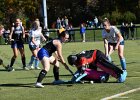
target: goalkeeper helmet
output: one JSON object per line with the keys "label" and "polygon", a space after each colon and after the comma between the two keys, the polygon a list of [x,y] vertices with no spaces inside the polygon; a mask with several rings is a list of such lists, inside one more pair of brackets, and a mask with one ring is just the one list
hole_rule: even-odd
{"label": "goalkeeper helmet", "polygon": [[77,56],[75,55],[69,55],[67,58],[69,64],[71,65],[75,65],[77,58]]}

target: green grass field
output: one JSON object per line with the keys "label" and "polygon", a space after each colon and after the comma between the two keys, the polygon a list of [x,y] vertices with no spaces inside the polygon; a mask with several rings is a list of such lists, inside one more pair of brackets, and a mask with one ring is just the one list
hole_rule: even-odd
{"label": "green grass field", "polygon": [[[38,70],[34,70],[26,71],[22,70],[22,66],[20,58],[20,54],[18,57],[14,65],[14,67],[16,71],[12,72],[6,72],[4,68],[1,65],[0,70],[0,100],[99,100],[106,97],[110,96],[136,88],[140,88],[140,40],[136,40],[132,41],[128,40],[130,41],[125,41],[125,55],[127,62],[127,66],[128,76],[125,83],[115,83],[116,81],[117,80],[112,77],[111,76],[108,82],[109,83],[96,83],[92,84],[88,83],[82,84],[69,84],[53,85],[49,84],[54,80],[52,72],[52,67],[50,70],[47,75],[43,81],[45,87],[43,88],[35,88],[34,85],[36,81],[38,75],[40,71]],[[103,44],[102,40],[99,42],[87,42],[83,43],[79,42],[73,43],[67,43],[63,45],[63,54],[65,58],[65,60],[67,56],[71,54],[77,53],[83,50],[95,49],[99,49],[104,52]],[[10,63],[10,60],[12,56],[12,50],[9,45],[0,45],[0,56],[4,61],[6,65]],[[114,100],[139,100],[140,96],[140,91],[136,91],[113,99]],[[61,64],[60,67],[60,78],[63,80],[70,80],[72,76],[70,74]],[[119,59],[117,55],[117,51],[112,54],[112,58],[115,64],[117,64],[120,68],[120,64]],[[25,50],[27,63],[28,63],[31,55],[31,53],[29,49],[27,43],[25,46]],[[70,68],[74,71],[76,71],[77,70],[73,67]],[[40,63],[40,67],[42,67],[41,65]]]}

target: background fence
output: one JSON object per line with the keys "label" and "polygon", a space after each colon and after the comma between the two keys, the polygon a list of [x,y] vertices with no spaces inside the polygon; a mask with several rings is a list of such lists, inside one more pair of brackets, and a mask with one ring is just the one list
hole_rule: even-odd
{"label": "background fence", "polygon": [[[95,28],[97,29],[93,28],[86,28],[86,41],[101,41],[102,39],[102,28]],[[73,28],[75,29],[71,31],[75,31],[75,40],[76,42],[81,41],[80,29],[78,28]],[[135,40],[136,39],[140,39],[140,26],[136,26],[135,28],[134,35]],[[57,31],[55,30],[51,30],[49,31],[50,33],[50,37],[52,38],[56,38],[57,36]],[[129,39],[132,39],[131,35],[131,31],[129,29]],[[44,32],[48,32],[46,31],[44,30]],[[119,29],[121,28],[119,27],[118,27]]]}
{"label": "background fence", "polygon": [[[93,28],[86,28],[86,41],[101,41],[102,39],[102,28],[95,28],[97,29]],[[75,29],[71,30],[75,32],[75,42],[79,42],[82,41],[80,33],[80,29],[78,28],[73,28]],[[53,38],[57,38],[57,30],[55,29],[50,29],[49,31],[43,30],[43,34],[45,34],[45,32],[49,32],[50,36],[48,37]],[[136,39],[140,39],[140,26],[136,26],[135,28],[134,37]],[[5,40],[1,35],[0,40],[0,44],[5,44]],[[129,29],[129,39],[131,39],[131,33]],[[29,43],[27,41],[27,39],[25,43]],[[118,27],[119,29],[121,28],[119,27]]]}

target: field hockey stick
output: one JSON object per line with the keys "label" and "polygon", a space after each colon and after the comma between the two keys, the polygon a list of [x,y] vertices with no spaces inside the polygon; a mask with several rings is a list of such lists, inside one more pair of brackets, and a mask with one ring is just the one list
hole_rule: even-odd
{"label": "field hockey stick", "polygon": [[5,66],[2,59],[0,59],[0,65],[1,65],[6,69],[7,66]]}
{"label": "field hockey stick", "polygon": [[74,74],[70,68],[68,66],[68,70],[71,74],[71,75],[75,77]]}

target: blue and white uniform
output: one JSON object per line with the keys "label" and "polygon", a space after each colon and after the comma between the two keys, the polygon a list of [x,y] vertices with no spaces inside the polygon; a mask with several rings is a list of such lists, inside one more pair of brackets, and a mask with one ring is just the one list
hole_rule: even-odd
{"label": "blue and white uniform", "polygon": [[[30,30],[30,35],[29,46],[30,50],[34,50],[38,47],[40,47],[41,41],[41,37],[42,35],[41,30],[43,29],[40,28],[36,30],[34,29]],[[34,38],[35,45],[33,42],[32,42],[32,38]]]}
{"label": "blue and white uniform", "polygon": [[[104,29],[102,32],[102,37],[108,41],[108,45],[110,45],[114,47],[115,47],[119,39],[118,35],[116,34],[121,32],[117,29],[118,28],[114,26],[110,26],[110,32],[108,32]],[[120,58],[120,62],[123,70],[126,71],[126,62],[124,57],[122,58]],[[124,41],[123,37],[120,41],[120,44],[118,45],[124,45]],[[108,58],[111,62],[111,57],[109,56],[108,57]],[[127,75],[127,74],[126,73],[126,75]]]}
{"label": "blue and white uniform", "polygon": [[[119,32],[120,34],[120,32],[116,26],[110,26],[110,32],[108,32],[104,29],[102,32],[102,37],[106,39],[107,39],[108,43],[111,44],[115,44],[113,45],[117,44],[118,38],[117,32],[118,33]],[[123,38],[120,42],[120,45],[124,45],[124,40]]]}
{"label": "blue and white uniform", "polygon": [[[57,48],[53,43],[54,40],[57,40],[55,39],[50,41],[40,49],[38,53],[38,57],[41,61],[42,60],[44,56],[49,57],[51,57],[53,53],[57,50]],[[61,41],[60,42],[62,41],[59,39],[57,39]]]}
{"label": "blue and white uniform", "polygon": [[11,42],[11,48],[20,48],[24,47],[23,42],[23,38],[22,40],[23,36],[23,30],[22,26],[17,26],[19,27],[12,27],[13,29],[12,39],[13,39],[15,40]]}

